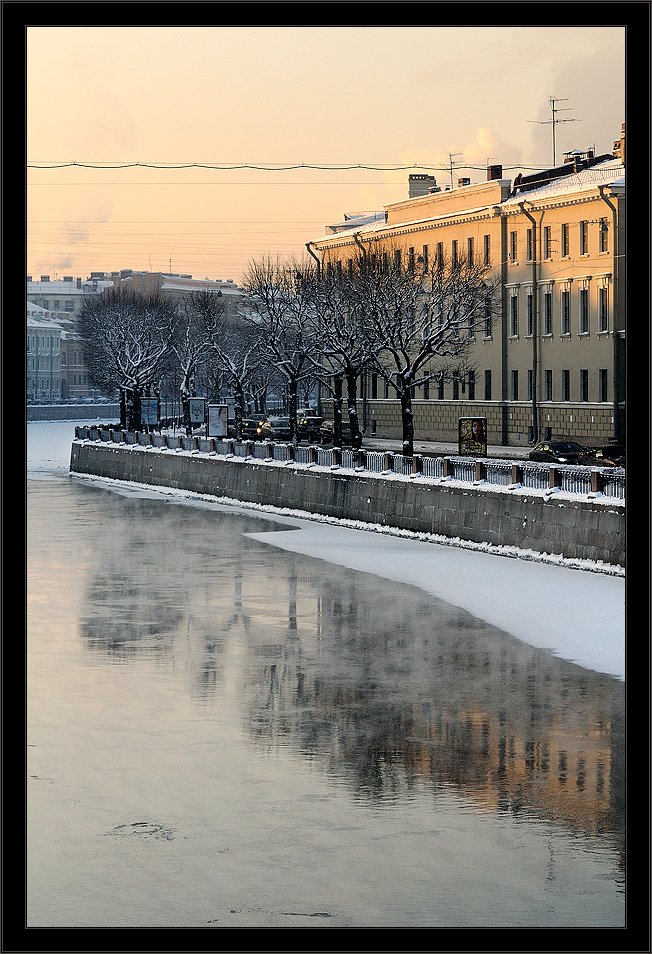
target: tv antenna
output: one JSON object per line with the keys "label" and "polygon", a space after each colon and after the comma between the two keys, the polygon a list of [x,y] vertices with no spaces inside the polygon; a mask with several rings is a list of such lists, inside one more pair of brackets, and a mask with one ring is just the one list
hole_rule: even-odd
{"label": "tv antenna", "polygon": [[456,154],[449,153],[449,163],[450,177],[451,189],[453,189],[453,179],[454,159],[455,157],[464,155],[461,153],[454,153]]}
{"label": "tv antenna", "polygon": [[553,168],[556,164],[556,145],[555,128],[557,124],[565,122],[573,122],[577,120],[568,118],[564,119],[557,118],[557,113],[561,111],[569,111],[571,108],[565,108],[559,109],[556,104],[561,101],[568,101],[568,98],[557,98],[549,97],[549,101],[551,108],[551,112],[552,116],[551,120],[545,121],[530,121],[538,124],[547,125],[552,125],[552,132]]}

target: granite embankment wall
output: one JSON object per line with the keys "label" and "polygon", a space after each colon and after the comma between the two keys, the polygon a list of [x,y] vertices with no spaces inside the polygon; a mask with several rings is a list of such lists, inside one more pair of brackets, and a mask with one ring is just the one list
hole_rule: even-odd
{"label": "granite embankment wall", "polygon": [[71,451],[70,472],[161,486],[279,508],[288,508],[329,516],[498,546],[512,547],[625,567],[625,504],[550,495],[492,491],[482,487],[432,483],[413,478],[387,478],[362,472],[335,470],[186,451],[182,452],[75,439]]}

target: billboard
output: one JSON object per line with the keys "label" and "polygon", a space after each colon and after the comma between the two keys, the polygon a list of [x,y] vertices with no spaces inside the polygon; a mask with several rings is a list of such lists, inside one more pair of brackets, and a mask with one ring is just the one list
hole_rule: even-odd
{"label": "billboard", "polygon": [[207,436],[225,438],[228,436],[228,405],[208,404],[208,415]]}
{"label": "billboard", "polygon": [[141,398],[141,425],[157,425],[158,421],[158,398]]}
{"label": "billboard", "polygon": [[201,398],[192,397],[188,399],[189,407],[189,411],[190,421],[192,425],[200,425],[205,423],[206,417],[206,398]]}
{"label": "billboard", "polygon": [[462,456],[466,455],[480,457],[486,457],[487,453],[487,419],[483,417],[458,418],[458,454]]}

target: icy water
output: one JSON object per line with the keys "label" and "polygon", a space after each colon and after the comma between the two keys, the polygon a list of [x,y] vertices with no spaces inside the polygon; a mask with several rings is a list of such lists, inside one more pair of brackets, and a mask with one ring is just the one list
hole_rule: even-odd
{"label": "icy water", "polygon": [[622,927],[625,922],[624,794],[624,684],[518,641],[500,630],[418,589],[271,546],[250,535],[279,530],[279,523],[232,508],[182,505],[173,498],[116,493],[104,486],[44,472],[27,481],[27,927],[353,928],[366,927]]}

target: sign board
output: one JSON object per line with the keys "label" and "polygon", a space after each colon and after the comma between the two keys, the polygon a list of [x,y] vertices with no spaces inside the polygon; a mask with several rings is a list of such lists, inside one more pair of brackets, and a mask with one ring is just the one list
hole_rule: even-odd
{"label": "sign board", "polygon": [[487,419],[482,417],[458,418],[458,455],[465,456],[486,457],[487,453]]}
{"label": "sign board", "polygon": [[157,425],[158,421],[158,398],[141,398],[141,425]]}
{"label": "sign board", "polygon": [[207,436],[225,438],[228,436],[228,405],[208,404],[208,417]]}
{"label": "sign board", "polygon": [[204,424],[206,419],[206,398],[201,398],[191,397],[189,400],[189,414],[191,424],[196,425]]}

